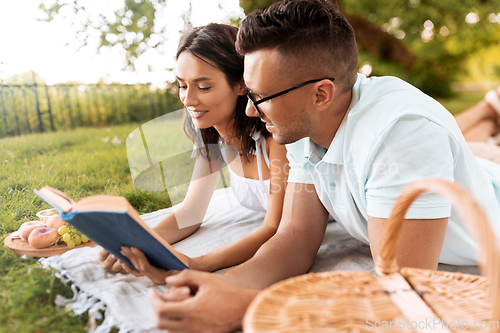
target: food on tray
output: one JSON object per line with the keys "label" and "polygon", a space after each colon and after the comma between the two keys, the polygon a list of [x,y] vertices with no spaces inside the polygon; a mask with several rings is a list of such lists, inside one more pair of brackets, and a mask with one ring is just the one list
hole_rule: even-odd
{"label": "food on tray", "polygon": [[49,209],[43,210],[37,213],[36,214],[37,217],[42,221],[46,222],[49,217],[53,215],[57,214],[57,213],[56,209],[53,208]]}
{"label": "food on tray", "polygon": [[63,226],[66,225],[66,222],[61,218],[59,214],[55,214],[50,216],[49,216],[46,222],[46,226],[51,228],[58,229]]}
{"label": "food on tray", "polygon": [[87,243],[90,239],[75,228],[64,221],[56,211],[55,209],[48,209],[38,212],[36,215],[42,220],[38,221],[31,221],[23,223],[17,232],[12,234],[14,238],[20,238],[36,249],[46,248],[61,242],[64,242],[69,249],[71,249],[83,243]]}
{"label": "food on tray", "polygon": [[53,228],[45,227],[40,227],[42,228],[37,228],[33,230],[30,234],[28,239],[28,243],[33,247],[37,249],[45,248],[55,244],[59,239],[59,235],[57,230]]}
{"label": "food on tray", "polygon": [[34,229],[38,228],[45,227],[45,223],[41,221],[30,221],[22,224],[18,231],[18,234],[21,239],[28,242],[28,238],[30,234]]}
{"label": "food on tray", "polygon": [[[52,206],[57,207],[57,211],[63,212],[62,217],[71,225],[87,234],[94,242],[99,244],[120,260],[133,267],[129,259],[121,254],[121,246],[137,247],[142,250],[152,265],[166,269],[180,270],[188,268],[187,263],[187,257],[178,252],[143,221],[138,213],[124,197],[99,195],[87,197],[76,202],[62,192],[46,185],[43,189],[33,190],[36,194]],[[86,240],[82,235],[71,233],[71,229],[67,246],[70,247]],[[61,229],[63,239],[67,239],[66,233],[62,233],[67,229]]]}
{"label": "food on tray", "polygon": [[84,235],[71,225],[65,224],[58,229],[58,233],[61,237],[61,238],[66,244],[70,249],[81,244],[82,243],[86,243],[90,240],[89,239],[88,237]]}

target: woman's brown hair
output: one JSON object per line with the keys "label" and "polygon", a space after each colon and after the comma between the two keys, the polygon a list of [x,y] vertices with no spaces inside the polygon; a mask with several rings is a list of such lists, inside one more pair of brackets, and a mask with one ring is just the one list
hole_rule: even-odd
{"label": "woman's brown hair", "polygon": [[[229,25],[212,23],[201,27],[194,28],[183,35],[180,40],[177,51],[176,58],[178,58],[182,52],[189,52],[196,57],[208,64],[222,71],[225,75],[229,85],[233,86],[237,84],[242,80],[244,68],[244,58],[235,50],[235,44],[238,28]],[[241,141],[242,156],[248,162],[255,151],[255,142],[251,136],[253,132],[260,133],[266,138],[270,135],[260,118],[247,117],[245,111],[247,103],[247,99],[246,94],[238,97],[233,118],[232,128],[228,128],[228,132],[233,136],[238,137]],[[184,110],[184,129],[186,133],[193,141],[196,147],[208,146],[214,144],[218,144],[220,136],[216,129],[212,127],[201,130],[201,140],[197,134],[197,131],[189,114]],[[213,158],[220,155],[220,151],[210,149],[210,156]],[[198,149],[202,154],[206,154],[205,149]]]}

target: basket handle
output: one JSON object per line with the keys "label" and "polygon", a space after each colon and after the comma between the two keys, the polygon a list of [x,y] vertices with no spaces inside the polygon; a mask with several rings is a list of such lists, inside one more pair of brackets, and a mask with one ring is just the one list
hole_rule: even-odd
{"label": "basket handle", "polygon": [[400,270],[395,259],[400,240],[400,236],[406,212],[414,200],[423,192],[430,191],[437,193],[451,200],[455,208],[465,222],[479,248],[479,259],[481,272],[488,278],[493,298],[493,319],[500,320],[500,252],[497,238],[482,210],[471,195],[459,184],[437,179],[423,179],[412,183],[404,188],[395,204],[385,227],[375,267],[376,273],[380,275],[392,274]]}

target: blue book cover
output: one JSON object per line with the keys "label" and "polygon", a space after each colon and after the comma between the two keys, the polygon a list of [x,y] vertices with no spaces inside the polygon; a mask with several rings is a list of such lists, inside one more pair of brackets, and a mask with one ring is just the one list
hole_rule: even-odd
{"label": "blue book cover", "polygon": [[75,202],[61,191],[46,186],[39,190],[33,190],[37,195],[57,210],[61,217],[67,222],[122,261],[135,269],[131,262],[119,252],[122,246],[137,247],[143,252],[152,265],[169,270],[182,270],[188,268],[186,257],[177,251],[143,221],[137,212],[124,197],[114,196],[105,196],[101,195],[88,197]]}

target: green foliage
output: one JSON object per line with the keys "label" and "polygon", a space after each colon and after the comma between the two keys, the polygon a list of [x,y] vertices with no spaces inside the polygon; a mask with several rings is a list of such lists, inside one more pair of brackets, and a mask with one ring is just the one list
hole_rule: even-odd
{"label": "green foliage", "polygon": [[43,79],[38,73],[30,71],[26,72],[11,76],[7,77],[3,82],[3,84],[27,84],[25,83],[31,84],[36,82],[38,84],[45,84],[44,80]]}
{"label": "green foliage", "polygon": [[497,78],[500,78],[500,47],[495,45],[488,48],[482,49],[468,57],[465,61],[467,70],[469,71],[457,73],[458,81],[466,82],[468,80],[475,82],[486,82],[497,81]]}
{"label": "green foliage", "polygon": [[148,48],[155,48],[164,41],[164,34],[155,34],[160,38],[156,40],[151,39],[155,26],[155,8],[152,2],[148,0],[137,2],[134,0],[126,0],[124,8],[115,12],[115,17],[107,25],[109,30],[105,29],[100,30],[101,35],[100,42],[101,47],[112,46],[122,46],[126,52],[127,62],[131,70],[135,60]]}
{"label": "green foliage", "polygon": [[34,217],[36,212],[49,207],[31,191],[35,188],[39,188],[48,184],[65,192],[76,200],[83,197],[96,194],[123,195],[130,198],[137,203],[136,208],[141,214],[162,208],[169,204],[168,195],[162,192],[154,193],[136,191],[133,187],[129,171],[125,143],[126,137],[137,125],[131,124],[111,128],[93,129],[81,129],[1,139],[0,145],[0,234],[13,232],[24,222]]}
{"label": "green foliage", "polygon": [[[498,57],[500,34],[499,0],[466,0],[462,1],[446,0],[389,0],[382,3],[369,0],[338,0],[343,11],[371,22],[397,39],[401,40],[417,59],[409,69],[387,59],[382,51],[377,54],[370,54],[360,46],[360,65],[370,63],[373,68],[372,75],[391,75],[403,78],[433,96],[447,96],[451,94],[450,83],[459,80],[496,81],[500,80],[500,72],[498,65]],[[254,10],[268,7],[277,0],[241,0],[240,5],[247,15]],[[484,74],[478,76],[478,71]]]}
{"label": "green foliage", "polygon": [[[467,70],[466,61],[470,55],[496,45],[500,39],[500,24],[495,20],[491,23],[490,14],[499,12],[498,1],[467,0],[463,1],[443,0],[391,0],[384,2],[383,6],[376,2],[364,0],[342,1],[343,8],[348,12],[361,16],[378,25],[394,37],[402,40],[405,44],[419,60],[412,72],[411,78],[413,83],[418,86],[438,84],[447,84],[457,80],[459,74]],[[431,87],[426,90],[439,91],[439,87]],[[499,75],[495,79],[500,79]]]}
{"label": "green foliage", "polygon": [[[51,110],[54,130],[62,130],[84,126],[105,126],[150,120],[156,117],[181,108],[181,104],[176,93],[171,88],[163,89],[158,88],[154,89],[147,85],[140,84],[132,85],[106,84],[89,85],[71,84],[49,86],[41,85],[36,88],[39,104],[39,108],[42,113],[42,125],[44,131],[50,131],[52,127],[49,113],[43,111]],[[35,100],[34,90],[32,86],[0,86],[0,137],[23,134],[34,132],[40,132],[39,120]]]}
{"label": "green foliage", "polygon": [[[31,191],[36,188],[49,184],[64,191],[77,200],[85,196],[98,194],[125,195],[141,214],[168,207],[170,203],[167,193],[161,192],[148,193],[135,190],[131,183],[124,142],[127,136],[136,126],[128,125],[113,128],[93,129],[78,129],[73,131],[32,135],[0,140],[0,234],[5,235],[14,231],[24,222],[34,218],[36,212],[49,207]],[[87,316],[77,317],[67,313],[63,310],[57,311],[53,302],[56,294],[71,297],[71,289],[55,277],[53,272],[39,268],[34,259],[23,260],[2,246],[0,248],[0,289],[2,293],[0,300],[0,332],[84,332]],[[115,144],[102,139],[116,136]]]}
{"label": "green foliage", "polygon": [[[77,316],[70,314],[63,310],[57,311],[54,304],[55,295],[59,294],[70,298],[72,294],[70,287],[64,284],[55,276],[55,272],[42,269],[34,259],[22,259],[2,246],[0,250],[0,289],[2,293],[0,300],[0,332],[85,332],[85,326],[87,319],[87,315]],[[3,236],[1,239],[3,244]]]}
{"label": "green foliage", "polygon": [[[477,66],[471,65],[468,58],[477,58],[484,50],[497,47],[500,39],[500,17],[498,0],[465,0],[461,1],[449,0],[388,0],[382,3],[369,0],[338,0],[344,11],[373,23],[396,39],[400,39],[417,59],[411,68],[391,66],[384,54],[372,55],[377,58],[370,63],[384,65],[374,70],[383,75],[397,75],[405,78],[418,87],[435,96],[451,94],[450,83],[459,80],[481,79],[476,74]],[[157,12],[164,9],[167,4],[166,0],[123,0],[123,5],[111,15],[100,14],[94,17],[78,0],[70,1],[58,0],[54,1],[42,0],[39,8],[47,15],[43,20],[49,22],[59,16],[67,16],[68,12],[80,21],[77,39],[82,46],[87,45],[89,36],[92,31],[98,31],[100,36],[99,49],[110,47],[121,48],[126,58],[128,68],[133,70],[135,60],[147,50],[156,48],[165,42],[166,31],[155,26],[155,19]],[[481,70],[488,81],[500,81],[500,70],[488,70],[487,67],[494,67],[497,61],[491,59],[485,63],[485,57],[478,62],[482,64]],[[240,0],[240,5],[247,14],[256,9],[267,7],[277,0]],[[190,11],[183,16],[185,27],[190,27]],[[232,24],[239,25],[240,19],[233,19]],[[389,70],[396,67],[395,73]]]}
{"label": "green foliage", "polygon": [[464,110],[472,106],[484,98],[486,91],[476,91],[468,92],[462,91],[464,92],[456,92],[452,97],[441,98],[438,100],[451,114],[455,115]]}
{"label": "green foliage", "polygon": [[61,9],[67,9],[63,16],[72,15],[72,19],[78,20],[77,40],[81,47],[88,45],[88,39],[91,31],[98,31],[100,35],[100,40],[99,49],[109,47],[117,47],[122,50],[126,58],[126,68],[132,70],[136,59],[148,49],[155,48],[160,45],[165,41],[166,31],[155,28],[155,15],[157,10],[165,5],[165,0],[142,0],[138,1],[134,0],[124,0],[123,6],[111,14],[106,15],[102,12],[97,15],[93,15],[94,11],[88,11],[85,5],[79,1],[71,1],[58,0],[54,1],[42,1],[39,7],[46,15],[41,21],[49,22],[61,15]]}
{"label": "green foliage", "polygon": [[242,7],[246,15],[257,9],[263,9],[268,7],[273,3],[277,1],[278,0],[240,0],[240,7]]}
{"label": "green foliage", "polygon": [[[169,33],[166,26],[161,26],[156,19],[167,10],[167,0],[124,0],[113,3],[112,12],[106,10],[109,5],[91,8],[91,5],[80,0],[40,0],[39,8],[43,15],[39,20],[45,22],[50,22],[59,18],[70,20],[77,29],[76,40],[80,48],[94,43],[92,36],[98,36],[99,41],[97,47],[98,52],[111,48],[121,50],[125,60],[124,69],[134,71],[136,60],[149,50],[156,49],[166,43]],[[184,25],[181,31],[186,31],[192,27],[191,18],[192,8],[191,1],[189,1],[189,9],[181,15]],[[238,26],[242,18],[229,18],[226,22]],[[224,7],[219,0],[219,8]],[[150,66],[148,70],[153,70]]]}

